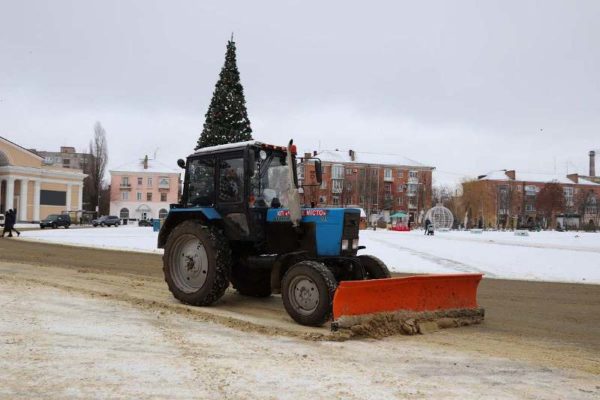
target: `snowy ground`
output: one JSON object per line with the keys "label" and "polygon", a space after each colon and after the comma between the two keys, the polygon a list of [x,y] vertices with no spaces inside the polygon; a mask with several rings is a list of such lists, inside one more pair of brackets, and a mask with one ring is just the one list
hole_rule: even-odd
{"label": "snowy ground", "polygon": [[[600,234],[577,232],[531,232],[526,237],[516,236],[511,232],[486,232],[475,234],[465,231],[438,232],[432,237],[423,235],[422,231],[400,232],[379,230],[375,231],[361,231],[361,244],[368,247],[361,253],[377,255],[394,271],[414,273],[437,273],[482,272],[488,278],[499,278],[600,284]],[[23,232],[22,238],[75,245],[161,253],[156,247],[157,233],[146,227],[123,226],[116,228],[105,228],[41,230]]]}
{"label": "snowy ground", "polygon": [[598,398],[599,389],[594,374],[548,367],[427,343],[417,338],[395,337],[379,341],[313,342],[240,331],[159,309],[147,309],[107,298],[90,297],[72,292],[24,282],[0,279],[0,302],[4,307],[0,320],[0,398],[20,399],[41,398],[163,398],[308,399],[463,398],[543,399],[548,398],[590,399]]}

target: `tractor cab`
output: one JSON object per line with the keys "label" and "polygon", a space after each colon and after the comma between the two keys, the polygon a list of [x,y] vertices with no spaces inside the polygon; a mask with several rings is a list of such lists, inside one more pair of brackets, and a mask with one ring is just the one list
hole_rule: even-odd
{"label": "tractor cab", "polygon": [[269,145],[256,141],[238,143],[201,149],[188,157],[187,162],[180,160],[179,165],[185,168],[184,189],[181,204],[175,206],[173,211],[198,209],[208,219],[218,219],[224,230],[227,237],[232,240],[258,242],[265,239],[265,223],[268,210],[289,207],[291,189],[297,186],[295,153],[297,149],[292,145],[290,156],[286,147]]}

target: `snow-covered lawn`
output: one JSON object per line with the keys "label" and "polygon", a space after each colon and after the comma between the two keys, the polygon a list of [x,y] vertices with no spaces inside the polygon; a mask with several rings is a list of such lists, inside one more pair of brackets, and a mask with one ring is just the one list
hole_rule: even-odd
{"label": "snow-covered lawn", "polygon": [[[422,231],[406,232],[395,232],[382,230],[372,231],[361,231],[361,245],[368,246],[360,254],[372,254],[384,260],[391,270],[399,272],[428,273],[483,272],[487,278],[499,278],[600,284],[600,234],[577,232],[530,232],[528,236],[516,236],[511,232],[485,232],[478,234],[462,231],[436,232],[435,236],[424,236]],[[21,237],[26,239],[85,246],[162,253],[156,248],[157,234],[147,227],[123,226],[116,228],[105,228],[41,230],[23,232]]]}

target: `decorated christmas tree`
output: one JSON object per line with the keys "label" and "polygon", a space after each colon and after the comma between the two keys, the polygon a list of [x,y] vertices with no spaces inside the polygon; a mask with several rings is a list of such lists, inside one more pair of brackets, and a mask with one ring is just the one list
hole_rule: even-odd
{"label": "decorated christmas tree", "polygon": [[206,117],[201,135],[197,143],[196,150],[205,147],[243,141],[252,140],[252,131],[248,117],[243,90],[236,62],[236,48],[233,38],[228,42],[224,65],[220,73]]}

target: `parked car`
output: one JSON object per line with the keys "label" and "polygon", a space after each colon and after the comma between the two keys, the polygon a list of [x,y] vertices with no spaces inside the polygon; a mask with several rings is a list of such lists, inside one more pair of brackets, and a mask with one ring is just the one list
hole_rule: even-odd
{"label": "parked car", "polygon": [[43,229],[47,227],[52,227],[50,228],[55,229],[62,226],[66,229],[70,228],[71,222],[70,216],[66,214],[52,214],[40,221],[40,228]]}
{"label": "parked car", "polygon": [[153,221],[148,219],[143,219],[138,221],[138,226],[145,227],[151,227],[153,225]]}
{"label": "parked car", "polygon": [[104,227],[105,226],[111,226],[111,225],[116,227],[120,225],[120,221],[119,217],[115,216],[102,216],[102,217],[92,220],[92,225],[95,227],[100,226]]}

